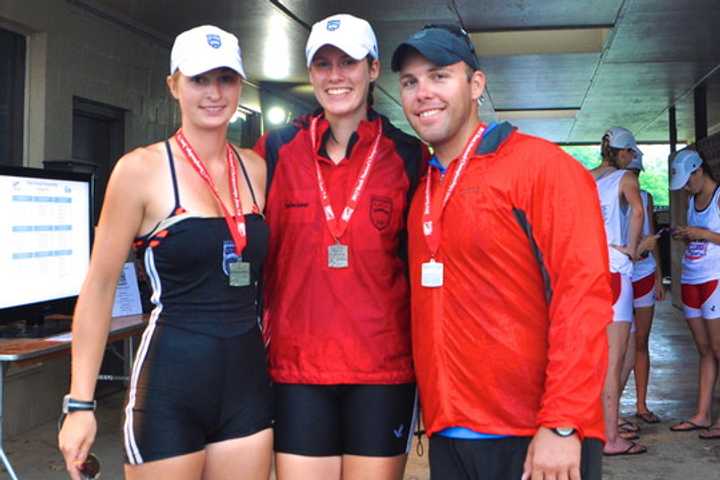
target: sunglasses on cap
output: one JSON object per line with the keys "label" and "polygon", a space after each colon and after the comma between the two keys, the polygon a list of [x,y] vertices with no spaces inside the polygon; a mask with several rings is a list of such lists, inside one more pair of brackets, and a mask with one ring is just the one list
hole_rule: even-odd
{"label": "sunglasses on cap", "polygon": [[426,24],[421,30],[434,29],[441,29],[451,33],[456,36],[463,39],[468,47],[474,55],[477,55],[473,44],[468,33],[465,29],[460,26],[453,24]]}

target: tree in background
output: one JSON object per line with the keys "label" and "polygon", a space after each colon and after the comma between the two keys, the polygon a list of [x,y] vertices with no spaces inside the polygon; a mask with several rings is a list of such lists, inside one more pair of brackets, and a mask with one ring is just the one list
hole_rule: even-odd
{"label": "tree in background", "polygon": [[[653,195],[655,207],[669,207],[668,174],[668,165],[669,145],[638,145],[644,154],[643,161],[645,169],[640,176],[640,187]],[[563,146],[562,148],[588,169],[596,167],[600,162],[600,151],[598,145]],[[678,145],[678,150],[684,146]]]}

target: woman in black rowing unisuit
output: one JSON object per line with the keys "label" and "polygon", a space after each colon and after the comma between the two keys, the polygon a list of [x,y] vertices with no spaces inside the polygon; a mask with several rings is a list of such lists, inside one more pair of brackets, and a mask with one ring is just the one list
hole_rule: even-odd
{"label": "woman in black rowing unisuit", "polygon": [[267,250],[268,228],[260,213],[264,207],[266,171],[264,161],[250,150],[237,150],[226,141],[227,126],[238,105],[244,73],[236,36],[214,27],[202,25],[177,36],[171,54],[171,74],[166,82],[180,105],[183,125],[170,140],[138,149],[122,157],[112,175],[97,232],[91,264],[75,313],[72,352],[72,381],[67,403],[72,406],[58,438],[71,478],[79,480],[78,464],[84,459],[95,437],[96,423],[92,410],[96,379],[107,338],[115,284],[131,243],[139,250],[152,285],[154,309],[139,346],[129,386],[123,429],[126,460],[125,474],[128,479],[267,479],[270,471],[272,436],[272,395],[258,323],[257,283]]}

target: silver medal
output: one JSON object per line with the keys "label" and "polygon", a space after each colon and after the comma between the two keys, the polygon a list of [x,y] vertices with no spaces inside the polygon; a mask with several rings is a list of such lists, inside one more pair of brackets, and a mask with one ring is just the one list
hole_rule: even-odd
{"label": "silver medal", "polygon": [[242,287],[249,286],[251,282],[250,263],[248,262],[236,261],[229,264],[229,285],[233,287]]}
{"label": "silver medal", "polygon": [[328,266],[331,268],[346,268],[349,266],[348,255],[348,246],[338,243],[328,246]]}

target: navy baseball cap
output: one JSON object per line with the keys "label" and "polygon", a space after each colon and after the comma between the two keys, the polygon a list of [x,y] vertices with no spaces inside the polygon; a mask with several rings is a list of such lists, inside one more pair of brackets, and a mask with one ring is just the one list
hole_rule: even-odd
{"label": "navy baseball cap", "polygon": [[411,36],[404,42],[398,46],[393,54],[391,65],[393,72],[399,72],[408,52],[415,50],[434,64],[438,66],[450,65],[462,61],[474,70],[480,70],[479,61],[473,45],[467,32],[459,26],[450,24],[446,25],[428,25]]}

